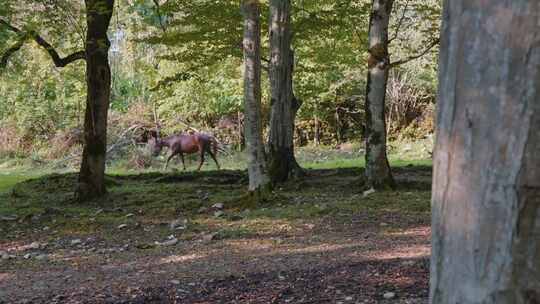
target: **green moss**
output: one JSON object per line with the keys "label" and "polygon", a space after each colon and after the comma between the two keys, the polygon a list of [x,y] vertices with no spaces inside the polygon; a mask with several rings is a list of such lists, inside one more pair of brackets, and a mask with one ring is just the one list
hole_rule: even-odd
{"label": "green moss", "polygon": [[[106,197],[83,204],[75,203],[72,196],[78,176],[74,173],[46,175],[13,184],[29,177],[22,175],[12,176],[0,175],[0,182],[4,190],[0,195],[0,214],[17,215],[24,223],[17,228],[31,232],[47,226],[59,236],[99,234],[108,239],[121,238],[124,233],[132,233],[131,238],[135,238],[145,233],[142,228],[135,228],[137,223],[144,227],[152,227],[151,238],[164,238],[171,233],[167,224],[179,217],[189,218],[188,228],[180,232],[183,239],[199,238],[201,233],[218,232],[217,237],[222,239],[251,237],[263,233],[271,233],[280,227],[293,227],[324,218],[333,218],[340,221],[346,221],[359,214],[368,221],[373,221],[390,212],[413,217],[428,217],[430,208],[431,170],[431,160],[403,160],[397,156],[391,157],[391,164],[399,186],[395,191],[377,192],[363,198],[361,183],[363,158],[353,155],[343,157],[331,150],[318,149],[308,153],[321,153],[327,157],[326,161],[313,163],[304,180],[285,183],[266,193],[266,199],[256,204],[247,194],[247,175],[245,171],[215,171],[179,173],[146,172],[135,174],[107,175],[108,193]],[[212,206],[216,203],[224,203],[224,216],[215,219]],[[0,227],[11,233],[11,224],[0,222]],[[131,228],[119,231],[117,226],[125,223]]]}

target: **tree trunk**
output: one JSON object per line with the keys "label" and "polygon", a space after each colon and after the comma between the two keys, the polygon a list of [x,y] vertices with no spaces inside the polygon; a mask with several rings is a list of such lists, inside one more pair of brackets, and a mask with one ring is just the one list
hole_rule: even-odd
{"label": "tree trunk", "polygon": [[244,125],[242,113],[239,111],[238,110],[237,117],[237,124],[238,144],[238,151],[240,152],[244,150],[245,146],[245,142]]}
{"label": "tree trunk", "polygon": [[390,65],[390,60],[388,50],[388,28],[393,4],[393,0],[373,0],[370,18],[369,33],[369,45],[368,72],[366,92],[366,129],[367,133],[366,142],[366,184],[370,187],[377,189],[393,188],[395,184],[391,171],[387,157],[386,133],[385,118],[385,105],[386,89]]}
{"label": "tree trunk", "polygon": [[86,104],[84,130],[84,146],[78,186],[76,194],[78,200],[83,201],[102,196],[106,193],[105,182],[105,172],[107,120],[111,88],[111,74],[108,59],[108,52],[110,44],[107,33],[114,6],[114,0],[86,0],[87,20],[86,53],[86,64],[87,100]]}
{"label": "tree trunk", "polygon": [[263,200],[271,188],[271,185],[266,166],[266,158],[264,152],[264,145],[262,137],[261,90],[261,60],[260,43],[261,45],[260,6],[258,0],[243,0],[244,26],[244,39],[243,43],[244,51],[244,96],[245,118],[245,130],[246,144],[248,159],[249,191],[253,196],[255,201]]}
{"label": "tree trunk", "polygon": [[540,131],[540,47],[538,34],[540,15],[540,3],[530,0],[490,0],[486,1],[446,0],[445,4],[440,61],[437,141],[434,162],[434,178],[432,203],[433,223],[430,303],[437,304],[499,303],[504,304],[540,303]]}
{"label": "tree trunk", "polygon": [[271,111],[268,148],[269,150],[269,160],[268,164],[270,177],[274,183],[284,182],[288,179],[290,175],[296,176],[301,175],[302,170],[296,161],[294,154],[294,144],[293,140],[295,115],[299,105],[293,95],[293,78],[294,54],[291,48],[291,9],[290,0],[270,0],[270,22],[269,26],[270,40],[270,62],[269,67],[271,102]]}
{"label": "tree trunk", "polygon": [[[320,144],[320,122],[318,116],[318,114],[314,114],[314,136],[313,141],[315,146],[321,145]],[[318,107],[316,107],[316,111],[318,111]]]}
{"label": "tree trunk", "polygon": [[341,120],[341,116],[339,112],[339,104],[338,106],[339,96],[337,90],[336,90],[334,103],[336,106],[335,112],[334,114],[336,130],[336,141],[337,145],[341,144],[343,140],[343,128]]}

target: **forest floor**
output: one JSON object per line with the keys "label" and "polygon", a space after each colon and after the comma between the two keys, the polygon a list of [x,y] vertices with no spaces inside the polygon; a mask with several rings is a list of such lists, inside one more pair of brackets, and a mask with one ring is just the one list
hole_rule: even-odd
{"label": "forest floor", "polygon": [[364,193],[360,181],[361,169],[309,169],[305,179],[288,183],[277,188],[267,203],[254,207],[245,206],[238,200],[245,192],[247,180],[245,172],[236,170],[208,171],[199,173],[161,172],[108,176],[109,193],[106,198],[83,205],[73,203],[72,196],[77,174],[51,174],[0,188],[0,303],[344,303],[427,303],[430,244],[430,209],[431,167],[417,162],[402,162],[394,171],[399,186],[396,191]]}

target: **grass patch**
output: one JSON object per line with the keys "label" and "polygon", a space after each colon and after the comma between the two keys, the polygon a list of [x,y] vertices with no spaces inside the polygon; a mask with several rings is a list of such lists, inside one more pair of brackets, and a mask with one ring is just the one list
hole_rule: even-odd
{"label": "grass patch", "polygon": [[[234,201],[244,196],[247,186],[247,175],[244,169],[212,171],[210,164],[204,172],[156,171],[149,170],[140,172],[127,171],[113,167],[108,169],[107,183],[109,192],[106,197],[83,204],[74,203],[73,196],[77,178],[77,173],[52,174],[36,171],[31,174],[17,171],[0,175],[0,215],[13,215],[26,224],[17,226],[31,231],[45,226],[63,236],[101,234],[107,239],[119,238],[123,233],[150,234],[165,237],[172,233],[167,224],[180,217],[189,218],[190,224],[186,230],[181,231],[183,238],[189,239],[203,233],[214,232],[219,239],[249,238],[257,235],[291,231],[306,221],[317,221],[325,217],[345,222],[357,214],[364,214],[367,218],[374,219],[383,214],[392,213],[415,216],[420,215],[426,217],[430,210],[431,159],[403,159],[403,153],[390,155],[390,160],[399,186],[396,191],[376,192],[364,198],[360,184],[362,171],[359,167],[364,164],[363,158],[357,154],[340,152],[330,148],[301,148],[298,159],[307,170],[307,178],[281,185],[275,189],[271,200],[260,206],[242,206]],[[243,165],[242,155],[238,154],[224,160],[226,169]],[[214,217],[216,202],[225,204],[225,214],[219,218]],[[12,223],[0,221],[0,227],[9,234],[13,229]],[[119,231],[117,226],[127,224],[126,230]],[[145,231],[145,227],[154,227],[152,231]]]}

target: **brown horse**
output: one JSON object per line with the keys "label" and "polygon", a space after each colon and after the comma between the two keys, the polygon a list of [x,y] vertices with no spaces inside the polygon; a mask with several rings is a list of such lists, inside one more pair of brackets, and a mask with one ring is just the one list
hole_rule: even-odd
{"label": "brown horse", "polygon": [[151,137],[148,141],[148,143],[154,156],[158,156],[160,153],[163,147],[168,147],[170,152],[165,165],[165,169],[167,169],[169,161],[176,155],[180,155],[184,170],[186,170],[184,159],[184,153],[189,154],[200,152],[200,163],[197,170],[200,170],[204,162],[204,157],[205,153],[208,153],[216,163],[218,170],[221,168],[216,158],[218,147],[217,141],[213,136],[201,133],[188,134],[182,133],[180,134],[174,135],[161,139],[155,136]]}

